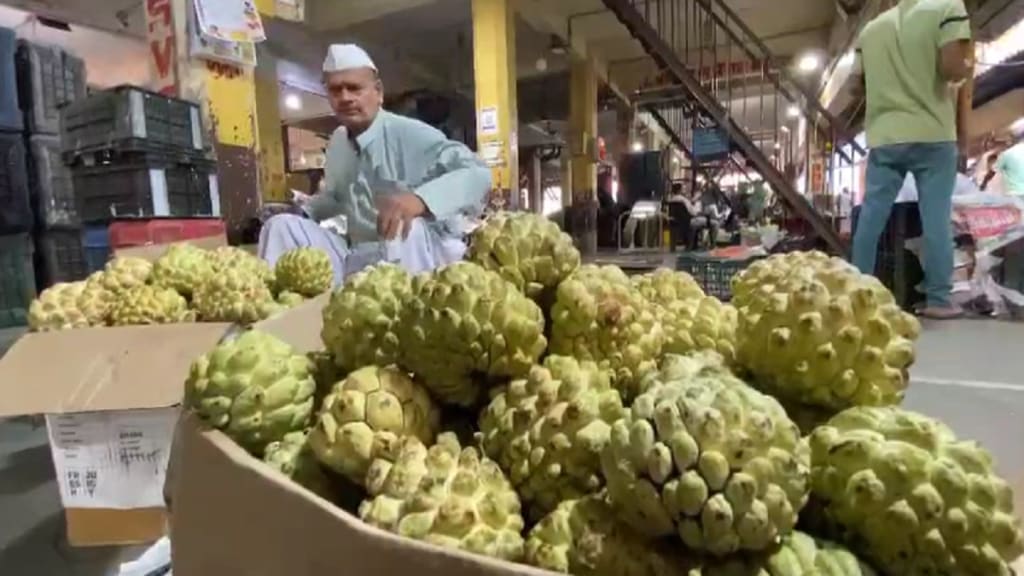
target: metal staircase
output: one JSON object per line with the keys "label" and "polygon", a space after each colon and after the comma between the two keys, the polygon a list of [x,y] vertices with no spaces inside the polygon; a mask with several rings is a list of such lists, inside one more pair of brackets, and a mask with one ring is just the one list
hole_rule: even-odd
{"label": "metal staircase", "polygon": [[848,164],[867,153],[843,132],[843,126],[820,105],[812,88],[793,79],[766,46],[722,0],[603,0],[605,5],[631,33],[663,71],[662,85],[642,90],[635,100],[641,110],[647,111],[671,135],[676,145],[692,158],[698,134],[717,133],[727,137],[729,151],[722,160],[742,169],[753,168],[783,199],[792,213],[808,223],[815,234],[835,253],[842,254],[846,251],[835,228],[794,186],[796,166],[806,159],[795,157],[804,147],[800,146],[798,133],[802,117],[810,128],[804,146],[831,151],[830,159]]}

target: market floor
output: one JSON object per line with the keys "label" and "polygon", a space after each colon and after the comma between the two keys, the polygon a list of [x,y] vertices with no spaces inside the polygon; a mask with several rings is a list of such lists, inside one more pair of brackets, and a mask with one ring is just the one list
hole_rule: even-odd
{"label": "market floor", "polygon": [[[1024,325],[982,320],[966,320],[927,325],[918,348],[919,354],[906,404],[910,408],[941,418],[962,436],[978,440],[998,456],[997,464],[1001,473],[1024,487],[1024,451],[1017,442],[1024,437],[1024,354],[1020,353],[1024,335]],[[0,528],[0,575],[23,576],[45,574],[49,576],[104,576],[116,574],[120,562],[133,558],[139,549],[104,548],[76,549],[66,545],[58,494],[47,444],[45,427],[39,418],[0,419]],[[21,331],[0,331],[0,355]]]}

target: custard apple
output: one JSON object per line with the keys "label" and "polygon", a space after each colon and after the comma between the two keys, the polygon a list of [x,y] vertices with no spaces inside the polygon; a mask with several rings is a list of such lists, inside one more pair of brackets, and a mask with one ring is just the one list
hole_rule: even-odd
{"label": "custard apple", "polygon": [[491,402],[480,415],[480,444],[485,453],[497,462],[507,474],[534,518],[538,519],[551,511],[561,502],[595,493],[604,486],[600,471],[599,452],[608,439],[612,423],[625,416],[621,395],[612,387],[610,372],[591,362],[580,362],[570,357],[548,356],[542,365],[534,366],[527,377],[495,390]]}
{"label": "custard apple", "polygon": [[279,305],[274,301],[272,293],[260,276],[245,272],[244,268],[237,270],[226,270],[218,273],[196,288],[193,297],[193,306],[203,321],[212,322],[231,322],[243,324],[250,324],[266,318],[279,309]]}
{"label": "custard apple", "polygon": [[818,406],[835,411],[858,405],[887,405],[899,402],[908,383],[907,371],[914,359],[914,342],[920,331],[918,320],[901,310],[888,290],[875,278],[861,274],[847,262],[817,252],[777,255],[754,263],[733,280],[734,303],[739,311],[738,362],[750,372],[757,386],[769,393],[790,402]]}
{"label": "custard apple", "polygon": [[700,350],[714,350],[723,356],[728,363],[735,359],[736,331],[738,320],[737,311],[733,307],[705,294],[689,274],[665,269],[660,269],[652,273],[637,276],[632,279],[635,287],[657,310],[665,331],[665,341],[663,352],[667,354],[685,354]]}
{"label": "custard apple", "polygon": [[440,413],[425,390],[399,369],[370,366],[357,370],[335,385],[324,401],[310,435],[310,444],[317,457],[323,464],[357,484],[364,484],[370,464],[378,455],[395,451],[394,446],[406,436],[413,436],[427,443],[437,434],[440,423]]}
{"label": "custard apple", "polygon": [[490,379],[525,377],[546,348],[543,313],[539,307],[496,273],[469,262],[457,262],[432,273],[417,276],[413,281],[412,296],[400,316],[399,332],[402,336],[401,364],[422,378],[425,386],[442,402],[470,407],[479,400]]}
{"label": "custard apple", "polygon": [[331,295],[329,303],[324,307],[321,336],[327,350],[331,352],[339,366],[348,371],[371,365],[389,366],[399,361],[399,345],[398,322],[401,313],[412,292],[412,277],[402,268],[393,264],[380,264],[366,269],[348,278],[342,287]]}
{"label": "custard apple", "polygon": [[581,257],[570,236],[561,230],[558,225],[540,214],[520,212],[500,212],[488,218],[472,235],[467,259],[499,274],[528,296],[536,300],[546,291],[551,291],[580,266]]}
{"label": "custard apple", "polygon": [[677,365],[665,371],[665,378],[646,377],[644,391],[634,402],[627,416],[613,424],[610,440],[601,452],[601,462],[610,498],[624,521],[640,533],[656,538],[676,534],[688,548],[720,557],[740,551],[763,551],[793,529],[809,492],[809,456],[798,431],[777,401],[754,390],[714,363],[705,369],[679,370]]}
{"label": "custard apple", "polygon": [[949,574],[977,576],[1008,576],[1011,572],[1008,565],[1024,553],[1024,538],[1019,520],[1014,516],[1012,490],[1006,481],[994,474],[991,455],[973,442],[959,441],[946,425],[919,414],[893,407],[855,407],[840,413],[810,436],[812,472],[812,504],[809,508],[826,530],[832,530],[858,553],[888,574],[906,576]]}
{"label": "custard apple", "polygon": [[163,324],[195,321],[195,313],[188,308],[186,300],[174,290],[148,285],[139,285],[121,292],[113,302],[109,314],[110,323],[115,326]]}
{"label": "custard apple", "polygon": [[315,248],[299,248],[283,254],[277,262],[274,270],[277,288],[282,291],[293,292],[311,298],[328,291],[332,288],[334,281],[333,265],[329,256],[325,251]]}
{"label": "custard apple", "polygon": [[222,342],[214,350],[198,359],[192,364],[186,384],[185,405],[210,425],[223,431],[240,445],[256,455],[262,455],[267,444],[281,440],[289,433],[305,429],[309,424],[313,406],[314,385],[310,360],[279,339],[258,331],[248,331],[232,340]]}
{"label": "custard apple", "polygon": [[655,367],[664,345],[664,331],[656,309],[634,288],[622,269],[612,266],[585,265],[558,286],[556,302],[552,310],[552,328],[550,353],[574,357],[584,360],[607,363],[615,372],[615,385],[627,400],[635,396],[637,383],[641,377]]}
{"label": "custard apple", "polygon": [[212,263],[215,273],[234,272],[243,275],[257,277],[265,283],[268,289],[273,289],[276,284],[274,270],[267,262],[253,254],[241,248],[226,246],[222,246],[208,253]]}
{"label": "custard apple", "polygon": [[276,302],[284,308],[293,308],[300,305],[305,302],[306,299],[300,294],[294,292],[282,291],[277,295]]}
{"label": "custard apple", "polygon": [[868,566],[861,562],[848,549],[833,543],[816,539],[802,532],[794,531],[781,539],[780,543],[769,552],[746,556],[740,555],[717,561],[706,561],[700,569],[692,569],[686,576],[875,576],[875,572]]}
{"label": "custard apple", "polygon": [[116,295],[105,287],[104,278],[107,273],[100,271],[92,274],[86,280],[78,300],[78,307],[92,326],[101,326],[107,324],[109,317],[109,312]]}
{"label": "custard apple", "polygon": [[[593,495],[584,498],[564,501],[529,532],[525,545],[525,560],[527,564],[555,572],[584,576],[691,576],[690,566],[681,558],[635,533],[617,519],[615,512],[601,495]],[[799,576],[795,572],[785,576]]]}
{"label": "custard apple", "polygon": [[322,496],[327,497],[330,493],[330,480],[321,468],[308,443],[308,431],[297,431],[286,434],[280,441],[271,442],[266,446],[263,458],[264,462],[293,480],[297,483]]}
{"label": "custard apple", "polygon": [[360,518],[370,524],[403,536],[469,552],[517,562],[523,558],[524,545],[521,533],[524,527],[519,498],[497,465],[477,452],[475,448],[462,448],[454,434],[445,433],[438,436],[436,443],[428,449],[417,437],[407,436],[393,457],[374,460],[367,477],[367,489],[370,496],[359,508]]}
{"label": "custard apple", "polygon": [[151,262],[141,258],[133,257],[115,257],[106,264],[102,275],[97,278],[106,290],[119,294],[131,288],[145,284],[149,281],[153,266]]}
{"label": "custard apple", "polygon": [[86,327],[90,325],[89,319],[79,307],[79,302],[86,283],[82,281],[69,283],[58,283],[45,290],[30,304],[28,316],[29,327],[33,331],[43,331],[62,330]]}
{"label": "custard apple", "polygon": [[155,285],[173,289],[186,298],[191,298],[195,288],[208,280],[215,273],[209,254],[205,251],[191,244],[174,244],[158,259],[154,262],[151,278],[151,282]]}

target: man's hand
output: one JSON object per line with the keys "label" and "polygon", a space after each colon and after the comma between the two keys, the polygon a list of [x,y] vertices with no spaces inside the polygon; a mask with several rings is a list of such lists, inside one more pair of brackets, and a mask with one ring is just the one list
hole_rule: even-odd
{"label": "man's hand", "polygon": [[377,197],[376,202],[378,211],[377,230],[380,237],[385,240],[394,240],[401,233],[403,239],[407,238],[412,226],[412,221],[416,218],[427,214],[428,210],[422,199],[414,193],[408,192],[404,192],[396,194]]}

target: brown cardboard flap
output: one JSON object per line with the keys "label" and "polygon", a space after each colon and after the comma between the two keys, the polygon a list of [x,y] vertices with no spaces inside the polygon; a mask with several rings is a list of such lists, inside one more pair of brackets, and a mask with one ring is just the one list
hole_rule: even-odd
{"label": "brown cardboard flap", "polygon": [[325,293],[298,306],[254,325],[253,328],[273,335],[292,345],[300,354],[324,349],[320,334],[323,325],[322,312],[330,297],[330,293]]}
{"label": "brown cardboard flap", "polygon": [[0,361],[0,417],[46,413],[50,414],[172,406],[181,402],[190,365],[197,357],[213,348],[231,325],[210,323],[80,329],[67,331],[29,334],[21,338]]}
{"label": "brown cardboard flap", "polygon": [[356,518],[276,474],[217,431],[202,430],[195,417],[185,415],[180,422],[171,462],[176,469],[167,474],[171,487],[171,536],[174,572],[190,576],[221,576],[228,573],[250,576],[322,576],[326,574],[448,576],[541,576],[547,572],[403,539],[364,524]]}
{"label": "brown cardboard flap", "polygon": [[152,542],[162,537],[166,532],[166,510],[162,508],[118,509],[96,509],[70,508],[65,510],[68,542],[75,547],[137,544]]}
{"label": "brown cardboard flap", "polygon": [[211,250],[219,247],[229,245],[225,234],[219,235],[182,241],[183,242],[128,247],[115,250],[115,255],[121,257],[136,257],[145,259],[150,261],[154,261],[164,254],[169,248],[175,244],[190,244],[207,250]]}

